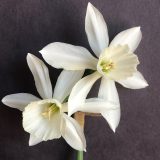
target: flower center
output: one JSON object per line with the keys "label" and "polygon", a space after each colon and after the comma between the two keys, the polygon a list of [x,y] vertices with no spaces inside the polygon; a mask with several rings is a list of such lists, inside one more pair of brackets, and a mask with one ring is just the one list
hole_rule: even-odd
{"label": "flower center", "polygon": [[53,114],[54,114],[59,111],[59,108],[56,103],[51,104],[50,106],[46,107],[46,109],[42,114],[43,117],[49,119],[50,120]]}
{"label": "flower center", "polygon": [[128,46],[126,45],[119,45],[115,46],[112,46],[104,49],[104,50],[100,55],[99,60],[97,66],[97,71],[101,74],[107,78],[117,81],[118,80],[122,80],[132,76],[137,70],[137,66],[139,63],[138,58],[135,54],[130,51]]}
{"label": "flower center", "polygon": [[114,70],[115,65],[113,61],[111,60],[107,60],[109,61],[102,60],[100,63],[101,70],[105,73],[107,73],[111,71],[113,68]]}

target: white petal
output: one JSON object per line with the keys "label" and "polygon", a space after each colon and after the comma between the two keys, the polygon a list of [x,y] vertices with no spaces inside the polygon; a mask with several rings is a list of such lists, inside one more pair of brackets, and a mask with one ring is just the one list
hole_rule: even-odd
{"label": "white petal", "polygon": [[121,32],[111,41],[110,46],[114,46],[119,45],[117,44],[123,45],[127,44],[129,47],[130,51],[134,52],[138,46],[142,38],[142,34],[140,28],[141,27],[135,27],[133,28],[132,28],[125,30]]}
{"label": "white petal", "polygon": [[112,130],[115,132],[116,129],[119,123],[121,114],[120,111],[120,105],[118,93],[115,85],[115,82],[112,80],[107,79],[103,77],[101,81],[101,83],[98,96],[99,98],[106,99],[106,100],[114,103],[118,105],[117,106],[118,108],[114,110],[109,110],[105,112],[100,113],[102,114],[102,115],[107,121]]}
{"label": "white petal", "polygon": [[64,43],[56,42],[54,43],[52,43],[43,48],[40,52],[47,63],[56,68],[62,68],[68,70],[77,70],[92,69],[96,69],[97,59],[92,56],[87,49],[84,48],[79,46],[76,46]]}
{"label": "white petal", "polygon": [[147,87],[148,85],[147,81],[145,80],[142,74],[138,71],[136,72],[135,72],[133,76],[126,79],[127,80],[123,80],[117,81],[117,82],[124,86],[124,87],[132,89],[139,89]]}
{"label": "white petal", "polygon": [[35,83],[37,90],[41,97],[45,99],[48,98],[52,98],[52,86],[50,81],[48,69],[44,63],[40,59],[35,56],[31,54],[28,54],[27,57],[27,62],[30,69],[34,77]]}
{"label": "white petal", "polygon": [[77,107],[75,111],[76,112],[78,111],[92,113],[101,113],[105,112],[109,110],[114,110],[118,108],[117,104],[107,101],[103,99],[97,98],[89,98],[91,99],[87,99],[85,103],[85,104],[82,105]]}
{"label": "white petal", "polygon": [[90,3],[88,3],[87,11],[85,21],[85,29],[88,39],[90,45],[95,54],[99,57],[100,53],[107,47],[109,42],[108,31],[107,26],[103,17],[101,13]]}
{"label": "white petal", "polygon": [[30,135],[29,142],[29,146],[33,146],[41,142],[42,142],[42,140],[31,134]]}
{"label": "white petal", "polygon": [[97,72],[94,72],[94,73],[83,78],[79,81],[76,84],[73,88],[69,97],[68,104],[68,114],[70,115],[74,113],[77,107],[78,107],[84,104],[85,102],[85,100],[91,88],[97,79],[98,79],[102,76]]}
{"label": "white petal", "polygon": [[54,98],[60,101],[61,102],[63,102],[65,99],[70,93],[73,87],[77,82],[77,81],[81,79],[84,73],[83,69],[82,71],[69,71],[63,70],[58,78],[54,91],[53,98]]}
{"label": "white petal", "polygon": [[2,100],[2,104],[3,103],[8,106],[13,108],[20,109],[18,110],[23,111],[26,106],[31,102],[41,100],[35,96],[31,95],[33,94],[23,93],[16,93],[18,94],[13,94],[5,96]]}
{"label": "white petal", "polygon": [[76,120],[71,117],[69,117],[65,114],[63,114],[63,119],[61,129],[61,133],[63,137],[70,146],[75,149],[81,151],[86,151],[86,142],[85,137],[83,131],[83,130],[80,126]]}
{"label": "white petal", "polygon": [[23,113],[23,124],[24,130],[31,134],[35,135],[36,137],[45,141],[54,139],[62,137],[61,136],[60,130],[61,120],[61,116],[59,111],[55,112],[54,115],[53,114],[50,120],[42,115],[46,110],[46,109],[51,103],[55,103],[51,101],[53,100],[42,100],[44,101],[40,101],[31,103],[26,107],[24,112]]}

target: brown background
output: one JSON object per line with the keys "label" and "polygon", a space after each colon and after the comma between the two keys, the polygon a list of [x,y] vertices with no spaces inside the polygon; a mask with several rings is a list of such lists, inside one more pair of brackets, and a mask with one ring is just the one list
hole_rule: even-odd
{"label": "brown background", "polygon": [[[110,40],[119,32],[128,28],[139,25],[142,27],[143,37],[142,41],[139,47],[136,51],[141,63],[139,69],[148,81],[150,85],[148,88],[139,90],[129,90],[117,85],[120,96],[122,112],[121,122],[115,135],[111,130],[106,122],[103,118],[86,118],[85,134],[87,141],[87,152],[85,155],[85,160],[156,160],[160,159],[160,1],[158,0],[90,0],[102,13],[108,25],[109,30]],[[90,50],[85,33],[84,24],[86,9],[88,1],[84,0],[0,0],[0,98],[8,94],[22,92],[26,92],[38,95],[35,88],[33,78],[28,68],[26,61],[26,56],[29,51],[39,57],[42,57],[38,52],[42,47],[51,42],[58,41],[84,46]],[[0,160],[64,160],[75,159],[75,154],[63,139],[42,143],[33,147],[28,147],[28,142],[29,134],[23,131],[22,124],[22,117],[19,111],[12,109],[1,104],[0,111]],[[52,80],[54,86],[60,71],[49,67]],[[97,94],[97,87],[92,92],[92,96]]]}

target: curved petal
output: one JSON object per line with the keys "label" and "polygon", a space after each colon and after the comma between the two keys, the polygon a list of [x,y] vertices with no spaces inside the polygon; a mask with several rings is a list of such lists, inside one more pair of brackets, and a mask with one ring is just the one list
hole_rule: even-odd
{"label": "curved petal", "polygon": [[90,3],[88,3],[87,12],[86,11],[85,25],[85,29],[88,39],[90,45],[95,54],[99,57],[100,53],[107,47],[109,42],[108,31],[107,26],[103,17],[101,13]]}
{"label": "curved petal", "polygon": [[105,112],[109,110],[114,110],[118,108],[117,104],[107,101],[103,99],[97,98],[89,98],[91,99],[87,99],[85,103],[85,104],[82,105],[77,107],[75,111],[76,112],[78,111],[92,113],[101,113]]}
{"label": "curved petal", "polygon": [[43,99],[50,98],[52,98],[52,86],[50,80],[48,69],[44,63],[40,59],[35,56],[31,54],[28,54],[27,57],[27,62],[30,69],[33,75],[35,82],[36,87],[38,92]]}
{"label": "curved petal", "polygon": [[63,102],[65,99],[70,93],[73,87],[77,82],[77,81],[81,79],[84,73],[84,70],[80,71],[71,71],[63,70],[59,76],[54,90],[53,98],[54,98],[60,101],[61,102]]}
{"label": "curved petal", "polygon": [[114,110],[109,110],[105,112],[100,113],[102,114],[102,115],[107,121],[111,129],[115,132],[116,129],[119,123],[121,114],[120,111],[120,105],[118,93],[115,85],[115,82],[112,80],[107,79],[103,77],[101,81],[100,89],[99,90],[98,97],[114,103],[118,105],[117,106],[118,108]]}
{"label": "curved petal", "polygon": [[61,133],[63,137],[70,146],[75,149],[81,151],[86,151],[86,141],[85,136],[83,132],[83,130],[80,126],[76,120],[71,117],[69,117],[65,114],[63,114],[63,118],[61,128]]}
{"label": "curved petal", "polygon": [[123,45],[127,44],[129,47],[130,51],[134,52],[138,46],[142,38],[142,34],[140,28],[141,27],[135,27],[128,29],[121,32],[111,41],[110,46],[115,46],[121,44],[119,45]]}
{"label": "curved petal", "polygon": [[59,111],[55,112],[50,119],[49,119],[42,114],[45,113],[47,108],[49,107],[52,102],[53,101],[40,101],[31,103],[26,107],[24,112],[23,113],[23,126],[24,130],[31,134],[35,135],[37,138],[42,140],[45,141],[54,139],[62,137],[61,136],[60,128],[61,122],[61,116]]}
{"label": "curved petal", "polygon": [[57,42],[53,43],[52,43],[43,48],[40,52],[47,63],[56,68],[62,68],[68,70],[77,70],[92,69],[96,70],[96,65],[98,60],[91,55],[88,50],[82,47],[68,44],[64,43]]}
{"label": "curved petal", "polygon": [[39,98],[31,94],[25,93],[16,93],[18,94],[13,94],[5,96],[2,100],[2,103],[8,106],[13,108],[18,109],[21,111],[23,111],[26,106],[31,102],[40,100]]}
{"label": "curved petal", "polygon": [[132,89],[139,89],[147,87],[148,85],[147,81],[145,80],[142,74],[138,71],[134,73],[132,77],[127,78],[126,80],[122,80],[118,81],[117,82],[124,86],[124,87]]}
{"label": "curved petal", "polygon": [[68,114],[70,115],[74,113],[77,107],[78,107],[84,104],[85,102],[85,100],[91,88],[97,79],[98,79],[102,76],[97,72],[94,72],[94,73],[83,78],[79,81],[76,84],[73,88],[69,97],[68,104]]}
{"label": "curved petal", "polygon": [[41,141],[42,143],[42,140],[31,134],[30,135],[29,142],[29,146],[33,146],[40,143]]}

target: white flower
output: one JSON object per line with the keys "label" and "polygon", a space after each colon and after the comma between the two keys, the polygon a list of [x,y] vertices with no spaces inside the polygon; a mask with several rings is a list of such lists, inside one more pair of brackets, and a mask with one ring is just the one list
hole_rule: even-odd
{"label": "white flower", "polygon": [[71,90],[74,85],[82,76],[84,71],[62,71],[58,79],[53,94],[52,91],[52,86],[50,81],[48,69],[42,61],[38,58],[33,55],[29,54],[28,53],[27,58],[28,65],[34,77],[35,83],[37,90],[40,95],[44,101],[31,94],[25,93],[12,94],[7,96],[2,99],[2,102],[8,106],[19,109],[21,111],[23,111],[23,124],[24,130],[30,133],[30,137],[29,144],[31,146],[39,143],[42,141],[52,140],[53,139],[63,137],[70,146],[77,150],[81,150],[82,151],[86,149],[86,142],[85,137],[83,131],[78,122],[64,113],[67,112],[67,103],[63,103],[65,99],[69,94]]}
{"label": "white flower", "polygon": [[[138,57],[133,53],[140,43],[142,36],[140,27],[135,27],[121,32],[113,39],[109,46],[109,40],[107,26],[103,17],[101,13],[89,2],[87,9],[86,17],[85,22],[85,29],[90,46],[95,54],[98,58],[93,57],[88,50],[82,47],[58,42],[52,43],[43,48],[40,52],[47,63],[56,68],[62,68],[66,70],[78,70],[91,69],[96,71],[94,73],[83,78],[74,86],[70,95],[68,103],[68,111],[70,115],[77,111],[94,112],[100,112],[103,116],[108,122],[114,132],[119,123],[120,119],[120,107],[119,98],[115,84],[115,81],[127,88],[135,89],[139,89],[148,86],[147,82],[139,71],[137,71],[137,65],[139,64]],[[97,99],[87,100],[86,102],[86,98],[91,88],[96,81],[102,76],[101,83]],[[111,110],[105,109],[102,103],[99,103],[103,101],[112,102],[118,106],[118,109]],[[105,108],[108,108],[110,104]],[[95,107],[96,104],[99,107]]]}

